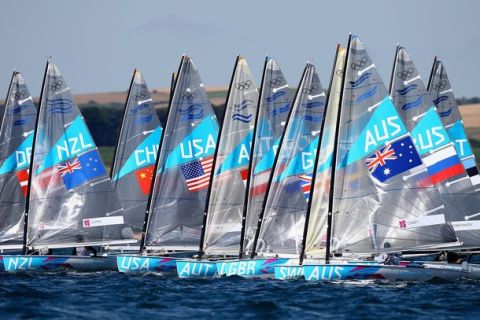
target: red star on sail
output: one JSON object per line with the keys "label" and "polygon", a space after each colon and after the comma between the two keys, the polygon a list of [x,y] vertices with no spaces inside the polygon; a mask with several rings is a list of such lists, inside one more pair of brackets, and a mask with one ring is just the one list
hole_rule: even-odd
{"label": "red star on sail", "polygon": [[152,165],[147,167],[141,168],[135,171],[136,177],[140,188],[144,195],[148,195],[149,194],[153,176],[154,170],[154,165]]}

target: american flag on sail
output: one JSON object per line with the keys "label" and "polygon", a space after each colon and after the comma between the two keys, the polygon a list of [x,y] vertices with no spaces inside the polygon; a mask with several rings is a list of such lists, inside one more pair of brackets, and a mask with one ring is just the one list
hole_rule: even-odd
{"label": "american flag on sail", "polygon": [[300,186],[301,190],[303,193],[306,201],[308,202],[309,200],[311,188],[312,180],[312,173],[308,173],[310,174],[304,174],[299,176],[300,182]]}
{"label": "american flag on sail", "polygon": [[181,166],[182,172],[186,181],[187,187],[190,192],[196,192],[204,189],[208,187],[211,172],[213,163],[213,156]]}

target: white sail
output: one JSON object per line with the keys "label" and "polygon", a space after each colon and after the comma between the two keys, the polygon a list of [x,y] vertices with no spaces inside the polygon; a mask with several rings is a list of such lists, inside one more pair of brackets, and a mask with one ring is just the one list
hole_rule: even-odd
{"label": "white sail", "polygon": [[348,48],[340,112],[335,168],[333,205],[332,209],[333,218],[330,242],[330,248],[332,253],[371,253],[389,251],[400,251],[452,242],[456,240],[455,234],[446,220],[444,207],[429,195],[429,191],[421,187],[417,183],[423,174],[425,168],[407,131],[391,100],[374,64],[358,37],[351,36]]}
{"label": "white sail", "polygon": [[256,119],[258,96],[258,91],[246,60],[242,57],[238,57],[229,91],[223,123],[218,143],[210,195],[208,201],[206,226],[204,232],[203,251],[208,254],[231,254],[235,255],[239,253],[241,231],[247,180],[249,176],[249,169],[251,150],[251,146]]}

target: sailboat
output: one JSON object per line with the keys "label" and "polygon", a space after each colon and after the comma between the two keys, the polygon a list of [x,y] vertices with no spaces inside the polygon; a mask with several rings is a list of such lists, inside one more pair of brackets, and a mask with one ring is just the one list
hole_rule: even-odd
{"label": "sailboat", "polygon": [[444,207],[439,206],[430,198],[421,199],[417,197],[418,188],[410,177],[416,177],[423,169],[423,165],[412,140],[395,108],[379,75],[363,44],[358,37],[350,35],[348,42],[340,100],[337,118],[330,181],[328,207],[326,219],[325,263],[310,263],[303,266],[304,278],[309,281],[355,279],[426,280],[435,277],[460,277],[461,273],[430,269],[422,266],[371,264],[364,262],[380,254],[399,252],[456,242],[455,232],[445,219]]}
{"label": "sailboat", "polygon": [[167,123],[160,147],[151,194],[147,206],[147,220],[141,246],[141,255],[118,255],[118,269],[123,272],[141,272],[176,273],[176,259],[188,258],[198,253],[205,206],[213,160],[219,128],[216,117],[195,64],[191,58],[186,55],[182,57],[175,82],[168,113]]}
{"label": "sailboat", "polygon": [[259,219],[261,214],[267,193],[273,167],[278,149],[284,134],[288,116],[290,112],[292,103],[291,94],[284,76],[276,60],[267,56],[265,60],[257,112],[257,125],[254,131],[251,151],[250,176],[247,185],[247,191],[243,212],[242,228],[241,230],[239,259],[231,259],[217,262],[217,270],[219,275],[245,274],[247,270],[265,270],[271,268],[275,264],[283,261],[274,258],[262,261],[254,261],[245,258],[250,256],[253,247]]}
{"label": "sailboat", "polygon": [[297,257],[303,232],[306,211],[310,197],[310,187],[323,119],[325,104],[325,94],[315,68],[313,64],[307,63],[302,76],[286,126],[284,136],[279,145],[278,156],[275,162],[270,182],[267,188],[267,194],[258,221],[258,225],[249,260],[236,262],[226,262],[222,269],[217,265],[219,274],[236,275],[247,277],[274,277],[274,266],[289,263],[290,258]]}
{"label": "sailboat", "polygon": [[328,96],[326,101],[325,114],[321,129],[320,149],[318,147],[313,173],[310,200],[307,207],[301,247],[298,263],[292,263],[275,266],[275,278],[283,280],[303,277],[303,264],[308,256],[308,262],[320,261],[324,258],[327,234],[328,201],[330,194],[330,183],[332,167],[332,161],[335,138],[335,134],[342,83],[346,53],[346,49],[337,45],[335,57],[331,75]]}
{"label": "sailboat", "polygon": [[86,246],[106,246],[133,242],[136,240],[125,238],[122,234],[122,229],[126,227],[121,206],[101,159],[100,155],[78,107],[74,102],[70,90],[56,65],[49,60],[47,63],[41,93],[39,110],[33,135],[32,158],[29,168],[29,180],[24,220],[25,231],[23,241],[24,255],[16,256],[4,256],[4,266],[6,271],[53,271],[71,269],[79,271],[115,270],[116,262],[114,258],[102,256],[95,257],[75,255],[60,256],[48,254],[49,250],[57,248],[78,248],[76,253]]}
{"label": "sailboat", "polygon": [[217,271],[216,262],[211,259],[205,260],[205,256],[214,259],[236,257],[240,250],[240,242],[247,186],[250,174],[250,165],[251,147],[257,119],[258,90],[245,58],[237,56],[227,97],[224,118],[212,167],[210,186],[205,208],[205,216],[200,241],[200,259],[187,261],[177,261],[177,272],[180,277],[203,276],[213,276]]}
{"label": "sailboat", "polygon": [[163,130],[156,112],[146,84],[139,70],[134,70],[128,94],[118,141],[114,155],[114,159],[110,175],[113,184],[120,198],[120,203],[124,210],[124,219],[127,226],[122,232],[128,237],[136,239],[138,243],[134,246],[120,248],[123,250],[138,251],[144,225],[146,206],[149,197],[154,169],[160,141]]}
{"label": "sailboat", "polygon": [[[0,133],[0,251],[7,253],[20,252],[23,248],[24,221],[25,199],[28,188],[28,179],[34,130],[37,111],[23,77],[18,71],[14,71],[11,80],[7,95]],[[0,270],[3,270],[3,260],[0,259]]]}
{"label": "sailboat", "polygon": [[405,122],[407,127],[411,132],[418,150],[426,166],[426,170],[432,178],[431,186],[438,189],[445,203],[448,217],[463,248],[478,248],[480,243],[480,215],[477,215],[480,200],[471,179],[467,173],[457,152],[455,146],[448,131],[442,123],[441,116],[446,114],[439,113],[426,89],[420,76],[409,54],[405,48],[399,46],[396,52],[394,70],[391,85],[391,95],[400,115]]}
{"label": "sailboat", "polygon": [[437,109],[443,124],[447,130],[450,138],[454,144],[455,148],[472,183],[476,188],[476,192],[480,191],[480,177],[476,159],[472,147],[468,138],[458,106],[443,62],[435,57],[428,83],[427,89]]}

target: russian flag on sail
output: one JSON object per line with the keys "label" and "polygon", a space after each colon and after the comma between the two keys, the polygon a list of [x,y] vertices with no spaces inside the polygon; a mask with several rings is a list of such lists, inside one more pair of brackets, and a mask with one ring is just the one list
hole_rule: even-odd
{"label": "russian flag on sail", "polygon": [[430,155],[424,158],[424,162],[430,175],[431,183],[436,184],[461,174],[464,172],[463,166],[453,146],[449,146],[441,150],[437,151]]}

